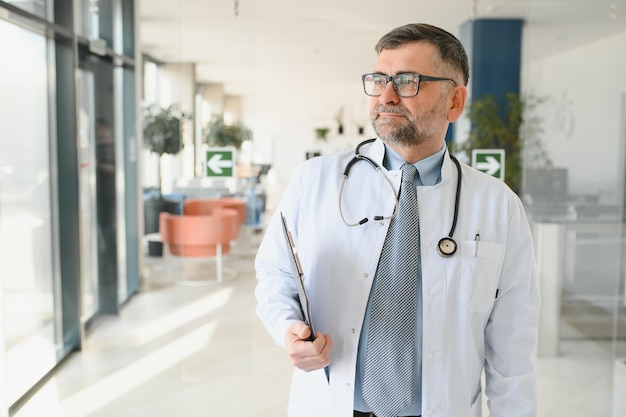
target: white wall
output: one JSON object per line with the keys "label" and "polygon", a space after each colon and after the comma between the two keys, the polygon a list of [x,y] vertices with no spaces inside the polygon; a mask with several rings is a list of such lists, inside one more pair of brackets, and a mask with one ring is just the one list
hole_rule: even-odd
{"label": "white wall", "polygon": [[[253,128],[258,157],[265,159],[265,163],[272,163],[274,170],[273,174],[277,182],[286,184],[296,167],[305,160],[306,151],[320,150],[325,154],[353,147],[361,140],[375,136],[369,122],[369,100],[362,91],[359,73],[355,77],[355,83],[348,86],[325,85],[318,87],[328,90],[327,97],[320,98],[307,93],[307,88],[298,89],[295,85],[291,96],[262,93],[255,98],[245,100],[243,110],[245,123]],[[319,127],[327,127],[331,129],[327,142],[321,143],[316,140],[314,130]],[[344,135],[338,135],[335,115],[342,106],[344,110]],[[365,124],[366,130],[362,136],[358,135],[357,124]],[[372,66],[376,56],[372,53]]]}
{"label": "white wall", "polygon": [[546,121],[543,140],[555,166],[568,168],[570,194],[598,194],[604,203],[617,203],[621,199],[624,177],[623,157],[624,123],[624,109],[622,105],[622,95],[626,94],[626,57],[624,53],[626,42],[626,32],[603,40],[583,45],[574,50],[570,50],[526,65],[523,71],[523,90],[539,96],[547,96],[550,100],[541,108]]}

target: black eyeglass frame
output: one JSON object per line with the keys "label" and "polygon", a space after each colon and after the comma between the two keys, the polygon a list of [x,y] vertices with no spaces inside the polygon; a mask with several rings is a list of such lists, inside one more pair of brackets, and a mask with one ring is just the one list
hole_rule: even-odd
{"label": "black eyeglass frame", "polygon": [[[388,83],[391,82],[393,87],[394,91],[398,97],[404,98],[408,98],[417,96],[420,90],[421,82],[424,81],[447,81],[452,82],[456,87],[457,83],[453,79],[447,78],[429,76],[415,73],[410,73],[406,72],[404,73],[399,73],[395,75],[391,76],[379,73],[368,73],[362,74],[362,82],[364,91],[366,95],[373,97],[378,97],[382,95]],[[401,95],[398,91],[398,89],[395,81],[396,77],[404,75],[410,75],[417,76],[418,79],[417,84],[417,88],[415,94],[409,95]],[[365,85],[365,76],[377,76],[385,78],[386,82],[380,94],[368,94]]]}

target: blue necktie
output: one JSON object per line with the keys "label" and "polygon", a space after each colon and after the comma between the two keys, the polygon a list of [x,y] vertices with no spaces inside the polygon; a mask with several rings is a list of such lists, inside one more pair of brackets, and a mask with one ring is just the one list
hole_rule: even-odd
{"label": "blue necktie", "polygon": [[363,399],[378,417],[395,417],[405,409],[412,402],[416,373],[415,353],[416,333],[415,323],[418,296],[421,286],[418,279],[420,257],[419,222],[416,191],[413,180],[417,169],[409,163],[401,166],[402,174],[402,182],[397,213],[391,221],[383,247],[373,288],[373,293],[363,381]]}

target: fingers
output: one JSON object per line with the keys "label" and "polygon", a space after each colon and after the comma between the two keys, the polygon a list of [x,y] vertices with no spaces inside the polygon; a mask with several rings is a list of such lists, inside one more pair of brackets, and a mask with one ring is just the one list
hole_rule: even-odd
{"label": "fingers", "polygon": [[309,326],[308,326],[303,322],[297,322],[293,324],[290,327],[295,335],[300,339],[304,340],[308,339],[311,334],[311,330]]}
{"label": "fingers", "polygon": [[307,372],[323,368],[330,363],[330,357],[332,349],[332,341],[329,335],[324,335],[320,332],[316,332],[315,339],[313,342],[305,340],[310,336],[310,329],[304,322],[296,322],[289,327],[286,337],[286,349],[292,363],[296,367]]}

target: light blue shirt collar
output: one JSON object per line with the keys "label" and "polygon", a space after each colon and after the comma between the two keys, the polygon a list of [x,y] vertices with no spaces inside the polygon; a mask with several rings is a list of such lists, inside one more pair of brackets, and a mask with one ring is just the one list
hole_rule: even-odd
{"label": "light blue shirt collar", "polygon": [[[432,186],[438,184],[441,180],[441,169],[443,162],[443,158],[446,150],[445,145],[437,152],[413,164],[419,172],[418,179],[416,186]],[[406,161],[394,150],[385,144],[385,155],[383,161],[383,166],[389,170],[398,170]]]}

